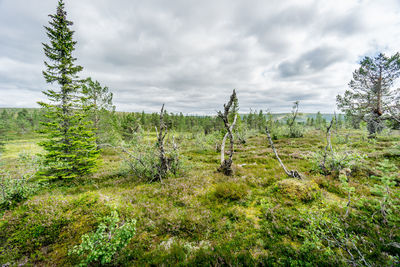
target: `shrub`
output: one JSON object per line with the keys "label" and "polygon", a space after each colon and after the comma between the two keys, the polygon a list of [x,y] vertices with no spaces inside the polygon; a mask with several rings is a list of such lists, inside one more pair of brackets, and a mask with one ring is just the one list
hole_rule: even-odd
{"label": "shrub", "polygon": [[386,150],[385,151],[383,156],[387,158],[400,159],[400,144],[396,145]]}
{"label": "shrub", "polygon": [[299,138],[304,136],[304,127],[296,123],[295,123],[290,127],[289,128],[289,132],[288,137],[293,138]]}
{"label": "shrub", "polygon": [[212,150],[216,148],[216,146],[219,146],[223,137],[222,133],[218,131],[216,131],[209,134],[207,134],[207,135],[202,132],[196,133],[195,137],[194,135],[195,141],[194,146],[199,149],[204,150]]}
{"label": "shrub", "polygon": [[19,154],[18,162],[19,168],[17,168],[17,175],[21,178],[16,178],[12,177],[8,172],[0,172],[0,210],[4,210],[8,209],[25,200],[30,196],[34,194],[41,186],[37,183],[29,180],[34,176],[36,172],[36,168],[41,165],[41,160],[37,157],[29,155],[28,153],[23,152]]}
{"label": "shrub", "polygon": [[360,165],[361,161],[368,156],[354,152],[343,152],[332,152],[327,154],[325,162],[325,170],[322,165],[324,156],[324,152],[318,152],[314,153],[314,159],[313,166],[314,164],[313,170],[318,172],[322,174],[329,174],[333,172],[339,173],[342,170],[346,168],[353,169]]}
{"label": "shrub", "polygon": [[265,131],[265,129],[256,130],[254,129],[249,129],[246,127],[241,126],[243,127],[238,127],[237,131],[234,132],[234,135],[236,140],[239,144],[243,144],[247,143],[248,139],[253,136],[256,136],[259,132],[264,133]]}
{"label": "shrub", "polygon": [[103,223],[100,223],[96,231],[82,236],[82,241],[80,245],[74,247],[69,254],[75,254],[83,258],[80,264],[81,266],[85,266],[91,263],[99,263],[103,265],[111,262],[115,254],[126,246],[134,235],[136,231],[135,226],[137,221],[133,220],[124,223],[120,223],[120,219],[117,212],[113,211],[110,216],[105,218]]}
{"label": "shrub", "polygon": [[282,126],[280,126],[273,124],[270,130],[272,139],[275,140],[277,140],[283,137],[287,136],[287,134],[286,134],[289,130],[287,126],[286,125]]}
{"label": "shrub", "polygon": [[400,193],[395,190],[396,182],[396,177],[398,173],[398,168],[387,160],[382,161],[377,168],[382,174],[379,176],[371,176],[373,178],[380,181],[380,184],[375,184],[373,189],[371,191],[376,195],[381,197],[380,208],[381,214],[385,223],[389,220],[393,221],[397,219],[395,214],[394,214],[396,210],[399,210],[400,204],[398,200],[400,197]]}
{"label": "shrub", "polygon": [[121,147],[124,153],[121,155],[127,155],[122,157],[124,160],[124,164],[128,166],[133,174],[145,181],[150,182],[165,178],[177,176],[183,169],[182,160],[181,162],[179,153],[177,149],[166,149],[165,153],[167,166],[166,173],[161,167],[160,153],[156,145],[151,144],[147,143],[137,143],[130,148]]}
{"label": "shrub", "polygon": [[243,199],[246,195],[247,197],[248,189],[247,185],[239,183],[229,182],[225,182],[217,185],[215,189],[215,196],[218,198],[229,200],[238,200]]}
{"label": "shrub", "polygon": [[[330,258],[340,266],[344,265],[365,266],[372,266],[365,260],[365,256],[361,250],[363,239],[355,233],[348,230],[346,226],[335,213],[321,210],[317,212],[313,211],[299,215],[307,221],[306,227],[299,232],[299,236],[303,236],[304,240],[300,249],[301,253],[310,256],[318,255],[319,254],[326,258]],[[339,254],[335,252],[336,248],[340,248],[344,251]]]}
{"label": "shrub", "polygon": [[27,200],[29,196],[33,195],[40,187],[37,183],[29,182],[25,178],[17,179],[11,178],[4,175],[0,182],[0,211],[8,209],[25,200]]}
{"label": "shrub", "polygon": [[304,182],[297,179],[289,178],[290,179],[285,179],[278,182],[277,185],[278,189],[282,194],[290,199],[295,200],[299,200],[305,202],[309,202],[314,200],[319,197],[320,193],[318,186],[316,183],[310,181]]}

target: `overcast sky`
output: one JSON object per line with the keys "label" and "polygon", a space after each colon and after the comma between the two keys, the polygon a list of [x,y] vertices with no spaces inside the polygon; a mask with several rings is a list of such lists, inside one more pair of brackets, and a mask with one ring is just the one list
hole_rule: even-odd
{"label": "overcast sky", "polygon": [[[136,0],[65,0],[68,18],[74,22],[77,63],[85,68],[80,77],[91,77],[110,88],[114,95],[114,103],[120,111],[158,111],[164,102],[168,111],[203,114],[214,114],[227,101],[233,88],[237,89],[241,112],[268,108],[273,112],[288,112],[294,100],[300,100],[300,112],[332,112],[335,108],[335,96],[344,92],[360,59],[366,55],[372,56],[379,52],[392,54],[400,50],[400,0],[334,0],[314,1],[262,0],[258,1],[212,0],[193,1],[189,0]],[[49,88],[42,75],[44,56],[42,42],[48,42],[43,26],[48,24],[48,15],[56,12],[57,0],[0,0],[0,107],[37,107],[36,102],[45,98],[41,91]]]}

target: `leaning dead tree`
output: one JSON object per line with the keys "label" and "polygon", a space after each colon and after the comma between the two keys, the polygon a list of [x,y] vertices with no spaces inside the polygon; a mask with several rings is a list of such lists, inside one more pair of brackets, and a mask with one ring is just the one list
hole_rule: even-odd
{"label": "leaning dead tree", "polygon": [[265,129],[271,147],[279,163],[285,172],[289,177],[295,178],[302,179],[301,175],[300,174],[297,170],[288,170],[283,163],[278,154],[271,137],[270,134],[268,127],[267,125]]}
{"label": "leaning dead tree", "polygon": [[[221,164],[217,171],[223,172],[226,175],[232,175],[233,171],[232,170],[232,161],[234,150],[234,140],[233,129],[235,125],[237,118],[237,114],[235,114],[232,123],[229,122],[229,118],[230,114],[235,113],[234,104],[237,100],[236,93],[234,89],[233,92],[228,103],[224,105],[224,112],[218,111],[218,115],[223,121],[225,127],[227,131],[223,139],[221,146]],[[225,144],[228,137],[230,141],[230,145],[229,158],[225,160]]]}

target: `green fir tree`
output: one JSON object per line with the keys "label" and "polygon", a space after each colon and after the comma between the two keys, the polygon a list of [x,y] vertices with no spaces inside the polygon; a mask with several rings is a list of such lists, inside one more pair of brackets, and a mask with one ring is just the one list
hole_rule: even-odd
{"label": "green fir tree", "polygon": [[74,32],[69,28],[73,23],[67,19],[67,14],[64,9],[64,2],[59,0],[56,14],[50,16],[50,26],[45,26],[47,35],[50,40],[49,44],[43,44],[45,54],[48,59],[45,63],[46,69],[43,73],[46,82],[50,84],[55,84],[59,86],[59,90],[51,89],[43,92],[48,98],[48,103],[42,102],[38,103],[45,111],[46,122],[42,122],[42,127],[41,132],[47,134],[47,139],[40,143],[46,152],[44,156],[44,167],[38,174],[49,179],[58,179],[73,178],[93,172],[96,168],[99,152],[96,147],[95,136],[91,124],[87,118],[88,107],[83,104],[80,89],[82,81],[79,79],[78,74],[82,69],[82,67],[74,64],[77,59],[72,56],[76,43],[73,39]]}

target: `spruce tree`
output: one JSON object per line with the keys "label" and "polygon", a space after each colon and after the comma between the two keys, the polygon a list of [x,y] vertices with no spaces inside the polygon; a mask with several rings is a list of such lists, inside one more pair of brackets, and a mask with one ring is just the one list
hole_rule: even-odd
{"label": "spruce tree", "polygon": [[82,70],[81,66],[75,64],[76,59],[72,56],[76,43],[73,39],[74,32],[69,28],[73,23],[67,19],[67,14],[64,10],[64,2],[59,0],[56,14],[48,16],[52,19],[49,22],[50,26],[45,26],[46,32],[50,42],[47,44],[43,44],[45,54],[49,61],[45,61],[45,65],[46,69],[43,73],[46,82],[53,85],[58,85],[59,89],[52,89],[43,92],[48,98],[48,103],[42,102],[38,103],[45,111],[47,120],[41,123],[43,126],[41,131],[47,135],[47,139],[39,144],[48,152],[44,155],[44,164],[45,168],[39,172],[39,175],[44,176],[50,179],[54,178],[58,179],[71,178],[90,173],[95,170],[97,159],[99,152],[96,147],[94,134],[90,123],[87,119],[87,108],[83,103],[80,92],[81,80],[79,80],[78,73]]}

